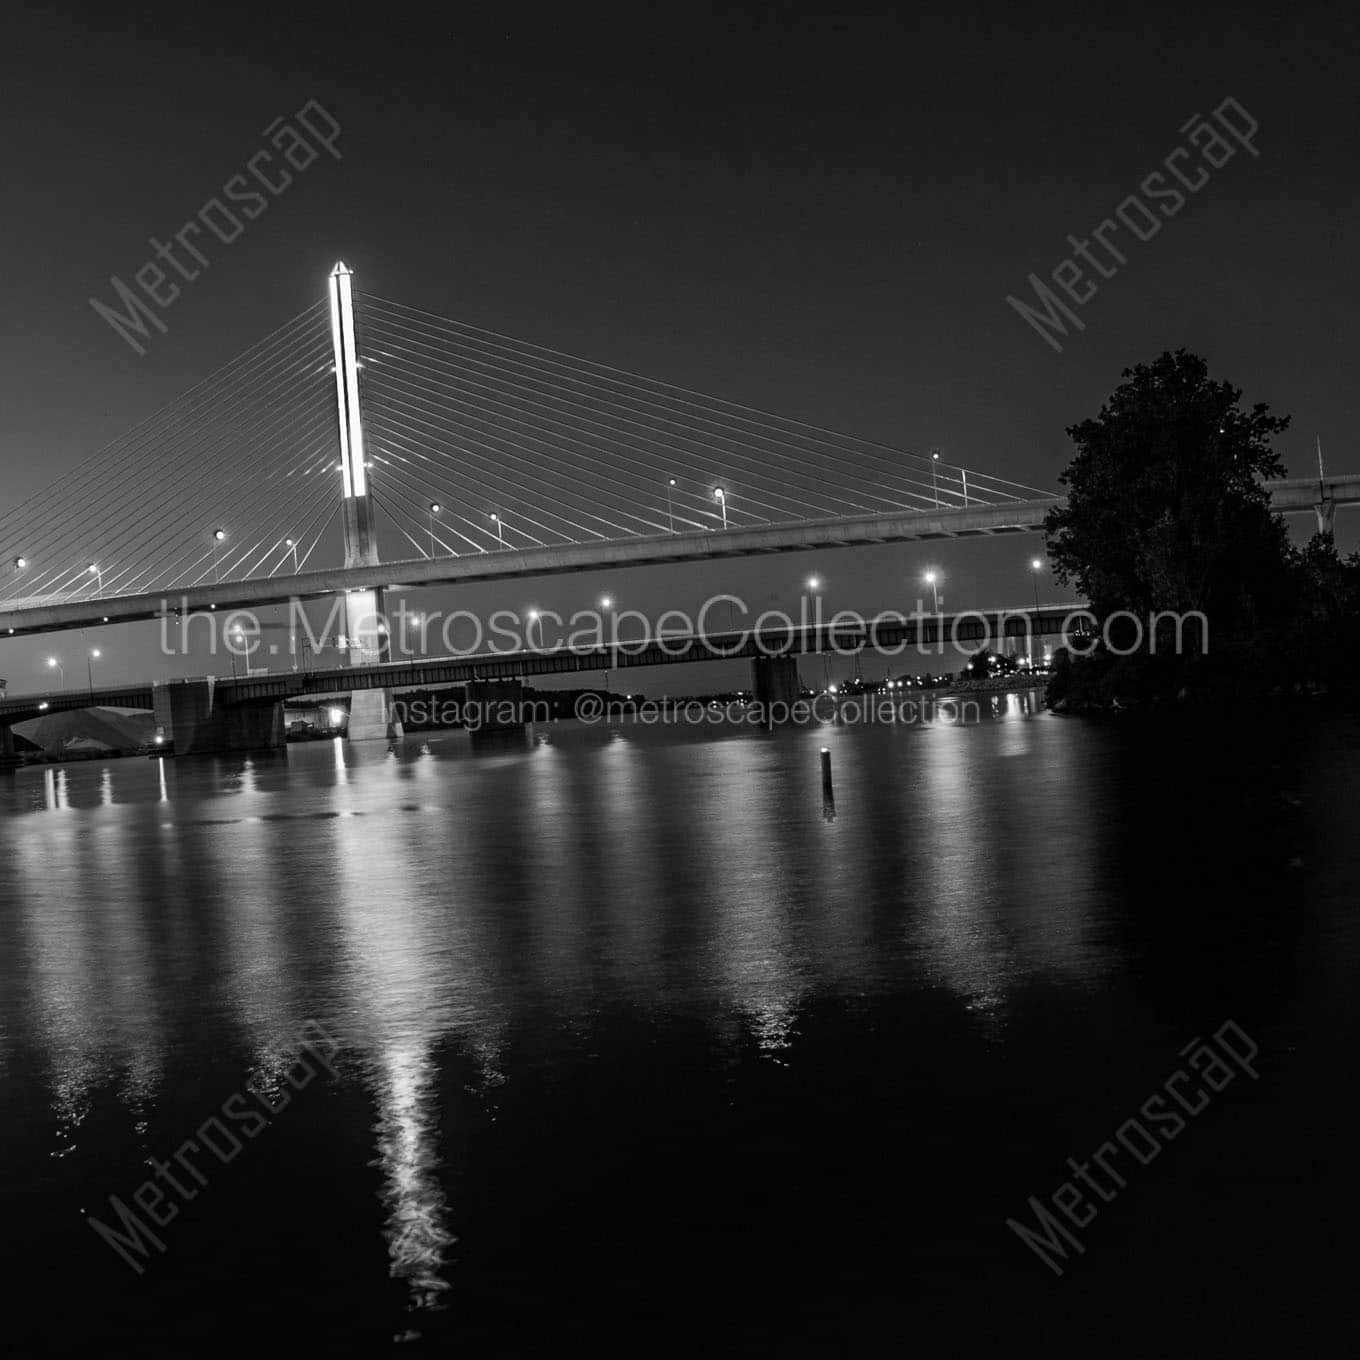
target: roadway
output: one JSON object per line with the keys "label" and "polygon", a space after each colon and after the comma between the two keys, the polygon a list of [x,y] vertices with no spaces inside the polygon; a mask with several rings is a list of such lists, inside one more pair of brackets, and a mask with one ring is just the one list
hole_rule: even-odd
{"label": "roadway", "polygon": [[[872,647],[882,654],[906,656],[911,647],[924,663],[932,654],[941,658],[942,671],[961,668],[962,649],[945,663],[945,646],[974,650],[984,640],[1023,639],[1030,630],[1035,637],[1060,638],[1065,622],[1085,606],[1073,602],[1023,609],[1003,609],[920,616],[837,626],[813,625],[754,633],[677,634],[610,644],[541,650],[523,649],[451,657],[411,658],[393,662],[270,672],[214,680],[217,699],[227,705],[256,704],[364,689],[408,690],[486,680],[528,678],[724,660],[747,660],[774,655],[812,656],[829,652],[850,655]],[[153,681],[133,685],[6,696],[0,699],[0,727],[48,714],[96,706],[153,709]],[[182,683],[203,682],[203,676]]]}
{"label": "roadway", "polygon": [[[909,541],[971,538],[1040,532],[1046,515],[1064,503],[1060,496],[992,505],[916,510],[710,531],[700,531],[407,560],[197,586],[175,593],[157,592],[117,597],[32,600],[0,608],[0,636],[37,634],[114,623],[142,621],[196,611],[264,608],[299,600],[327,598],[346,591],[459,584],[724,558],[830,549]],[[1283,513],[1314,512],[1321,503],[1360,504],[1360,474],[1330,478],[1282,480],[1269,484],[1273,508]]]}

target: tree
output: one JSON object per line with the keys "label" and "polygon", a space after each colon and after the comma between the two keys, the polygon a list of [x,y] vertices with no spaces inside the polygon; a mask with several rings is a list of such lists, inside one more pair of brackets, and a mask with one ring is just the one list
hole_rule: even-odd
{"label": "tree", "polygon": [[965,679],[984,679],[994,675],[1005,676],[1015,672],[1017,665],[1013,657],[1001,654],[984,646],[970,656],[963,673]]}
{"label": "tree", "polygon": [[991,674],[993,659],[993,653],[984,646],[970,656],[963,673],[964,677],[968,679],[985,679]]}
{"label": "tree", "polygon": [[1272,416],[1263,402],[1244,410],[1239,388],[1210,378],[1205,360],[1182,349],[1124,371],[1122,381],[1096,417],[1067,428],[1077,452],[1060,479],[1068,493],[1066,506],[1050,512],[1044,524],[1057,579],[1080,589],[1101,619],[1125,609],[1146,622],[1152,613],[1203,611],[1215,639],[1241,637],[1288,611],[1290,594],[1290,549],[1281,517],[1271,514],[1265,480],[1285,475],[1270,439],[1288,428],[1289,418]]}

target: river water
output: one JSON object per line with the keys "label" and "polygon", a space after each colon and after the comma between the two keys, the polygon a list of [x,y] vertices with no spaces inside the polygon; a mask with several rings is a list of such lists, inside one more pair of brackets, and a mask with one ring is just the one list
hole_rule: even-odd
{"label": "river water", "polygon": [[[975,722],[781,729],[554,725],[505,739],[453,733],[394,744],[313,744],[255,757],[109,761],[21,771],[0,781],[0,1176],[12,1354],[191,1355],[226,1344],[260,1354],[632,1354],[868,1355],[909,1348],[963,1355],[1279,1355],[1329,1352],[1355,1320],[1353,1081],[1360,951],[1360,809],[1353,794],[1360,725],[1305,712],[1107,724],[1043,715],[1034,694],[986,699]],[[1186,1061],[1180,1051],[1232,1020],[1260,1053],[1149,1166],[1132,1163],[1058,1274],[1005,1223],[1054,1190]],[[96,1230],[189,1140],[222,1141],[205,1120],[270,1099],[222,1159],[199,1148],[173,1189],[142,1193],[163,1217],[153,1244],[120,1251]],[[832,752],[834,806],[823,800],[820,747]]]}

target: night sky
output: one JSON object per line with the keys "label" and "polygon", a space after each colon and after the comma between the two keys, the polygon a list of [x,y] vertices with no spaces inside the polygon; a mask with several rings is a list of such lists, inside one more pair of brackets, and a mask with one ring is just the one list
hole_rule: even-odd
{"label": "night sky", "polygon": [[[1095,412],[1126,366],[1181,345],[1206,355],[1213,372],[1295,419],[1280,448],[1293,476],[1313,473],[1318,435],[1331,471],[1354,471],[1357,284],[1347,240],[1356,211],[1355,13],[1290,6],[1263,20],[1242,7],[1107,10],[977,6],[803,14],[788,6],[530,10],[501,6],[345,11],[54,8],[8,15],[4,49],[7,290],[0,330],[5,505],[31,494],[316,299],[336,258],[354,267],[362,290],[692,388],[1043,487],[1053,486],[1069,455],[1064,427]],[[943,572],[948,607],[1025,602],[1035,538],[877,549],[486,589],[484,607],[577,607],[604,589],[651,611],[727,587],[765,604],[817,569],[835,606],[913,605],[927,564]],[[264,128],[314,98],[341,122],[340,159],[317,161],[232,246],[213,244],[210,266],[162,316],[169,328],[139,358],[88,305],[148,259],[147,237],[171,235],[261,145]],[[1180,125],[1232,96],[1259,121],[1258,158],[1238,153],[1147,243],[1133,242],[1057,354],[1004,301],[1050,270],[1186,138]],[[6,674],[20,689],[40,644],[7,644]],[[1340,545],[1356,546],[1360,515],[1340,512]]]}

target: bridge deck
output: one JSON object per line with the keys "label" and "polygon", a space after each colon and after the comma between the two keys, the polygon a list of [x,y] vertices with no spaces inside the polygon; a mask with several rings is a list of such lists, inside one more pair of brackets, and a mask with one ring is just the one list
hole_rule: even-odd
{"label": "bridge deck", "polygon": [[[944,647],[974,648],[984,641],[1021,640],[1028,636],[1055,638],[1084,606],[1073,602],[1026,609],[1005,609],[866,621],[867,625],[795,627],[791,630],[668,635],[658,639],[544,650],[523,649],[458,657],[416,658],[394,662],[277,672],[234,678],[214,677],[217,694],[225,704],[256,704],[303,696],[379,688],[399,690],[489,680],[608,671],[775,655],[808,656],[837,651],[849,655],[873,646],[888,655],[904,655],[913,647],[924,664],[932,654],[944,657]],[[0,726],[45,714],[99,705],[152,709],[152,684],[138,686],[11,696],[0,700]],[[955,669],[959,653],[943,669]]]}
{"label": "bridge deck", "polygon": [[[20,635],[164,617],[166,613],[264,607],[333,596],[348,590],[457,584],[722,558],[849,547],[905,541],[980,537],[1041,531],[1046,513],[1064,503],[1060,496],[994,505],[938,508],[764,525],[740,529],[680,533],[396,561],[194,587],[172,595],[161,592],[121,597],[34,602],[0,608],[0,634]],[[1360,504],[1359,474],[1331,478],[1282,480],[1269,485],[1273,507],[1286,514],[1311,510],[1324,500],[1340,505]]]}

